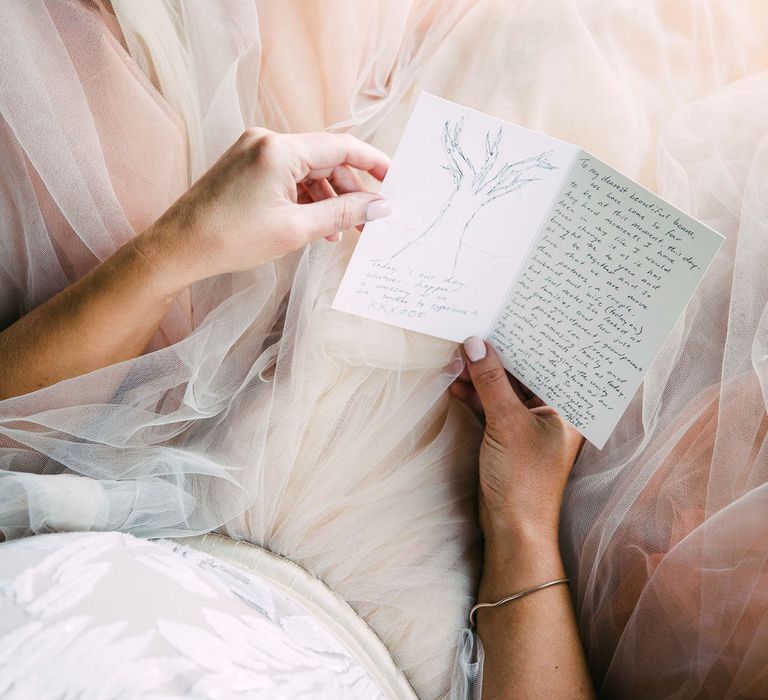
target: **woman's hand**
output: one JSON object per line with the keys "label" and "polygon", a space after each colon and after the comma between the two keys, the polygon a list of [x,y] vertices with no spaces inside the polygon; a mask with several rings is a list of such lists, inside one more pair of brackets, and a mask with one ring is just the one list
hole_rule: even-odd
{"label": "woman's hand", "polygon": [[[584,439],[553,410],[528,393],[515,379],[510,380],[493,348],[475,336],[465,343],[467,364],[450,391],[485,418],[485,432],[480,454],[479,517],[485,540],[484,562],[478,590],[478,602],[494,603],[514,593],[548,582],[561,581],[566,576],[558,546],[559,511],[566,482]],[[495,608],[482,608],[477,611],[477,630],[484,649],[482,699],[505,700],[509,698],[593,698],[594,694],[569,592],[565,585],[554,585]]]}
{"label": "woman's hand", "polygon": [[389,158],[378,150],[350,136],[323,133],[279,135],[260,128],[247,131],[155,224],[123,245],[110,258],[0,333],[0,399],[18,396],[103,367],[137,357],[143,352],[172,303],[185,287],[198,280],[221,273],[251,269],[302,247],[307,243],[325,236],[337,241],[344,229],[389,214],[389,205],[376,194],[366,192],[354,168],[366,171],[381,181],[389,166]]}
{"label": "woman's hand", "polygon": [[584,439],[551,408],[534,396],[526,396],[526,391],[517,381],[508,377],[495,350],[480,338],[471,338],[465,344],[466,366],[451,388],[451,393],[485,418],[485,432],[481,448],[479,472],[480,483],[479,510],[480,524],[487,541],[495,538],[530,539],[532,535],[556,541],[562,497],[568,477]]}
{"label": "woman's hand", "polygon": [[279,134],[263,129],[249,129],[152,227],[133,240],[134,244],[143,256],[182,287],[196,280],[222,273],[252,269],[300,248],[317,239],[339,240],[343,230],[389,214],[389,206],[380,196],[366,191],[355,169],[366,171],[381,181],[389,168],[389,159],[384,153],[348,135],[323,133]]}

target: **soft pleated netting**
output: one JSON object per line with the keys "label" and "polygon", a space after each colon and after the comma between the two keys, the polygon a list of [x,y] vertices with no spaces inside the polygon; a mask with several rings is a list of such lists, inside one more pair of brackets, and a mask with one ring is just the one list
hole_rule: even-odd
{"label": "soft pleated netting", "polygon": [[[768,249],[764,200],[768,189],[768,90],[767,13],[761,2],[442,2],[431,0],[389,2],[113,0],[114,14],[96,0],[11,1],[0,3],[0,327],[6,327],[92,269],[159,216],[249,125],[284,131],[346,130],[392,153],[419,91],[425,89],[585,147],[724,234],[728,239],[606,448],[585,448],[565,496],[562,542],[579,621],[596,686],[608,697],[768,697],[768,456],[766,452]],[[251,272],[220,276],[195,284],[174,303],[144,356],[0,403],[0,532],[7,538],[56,530],[122,530],[146,537],[181,536],[214,530],[257,543],[299,563],[345,598],[381,637],[421,698],[445,697],[477,583],[481,548],[474,503],[480,426],[472,415],[446,395],[455,345],[329,309],[357,237],[350,231],[341,245],[323,242]],[[458,655],[478,679],[477,655],[464,645]]]}

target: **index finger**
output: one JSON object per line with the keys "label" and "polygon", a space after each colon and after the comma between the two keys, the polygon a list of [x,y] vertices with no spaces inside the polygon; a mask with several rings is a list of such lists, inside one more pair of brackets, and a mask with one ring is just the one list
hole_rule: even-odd
{"label": "index finger", "polygon": [[318,179],[328,177],[338,165],[347,165],[367,172],[380,181],[385,177],[390,164],[390,159],[384,152],[348,134],[335,134],[323,132],[290,135],[297,150],[297,154],[301,161],[299,181],[305,178]]}

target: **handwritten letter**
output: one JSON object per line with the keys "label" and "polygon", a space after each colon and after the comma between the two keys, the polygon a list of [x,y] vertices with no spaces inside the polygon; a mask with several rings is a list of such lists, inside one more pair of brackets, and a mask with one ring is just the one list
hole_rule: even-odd
{"label": "handwritten letter", "polygon": [[488,338],[499,351],[507,368],[597,446],[602,447],[632,399],[648,369],[722,243],[722,237],[577,147],[427,94],[422,94],[401,140],[381,192],[392,203],[392,217],[366,225],[332,307],[411,330],[459,342],[474,334]]}
{"label": "handwritten letter", "polygon": [[490,332],[490,340],[500,352],[509,370],[599,447],[603,445],[640,384],[643,377],[720,244],[721,238],[582,150],[575,161],[535,243]]}

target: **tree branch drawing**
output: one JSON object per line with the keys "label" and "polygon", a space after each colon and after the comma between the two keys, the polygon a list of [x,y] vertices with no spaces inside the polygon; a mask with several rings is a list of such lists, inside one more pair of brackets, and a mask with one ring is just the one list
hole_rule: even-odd
{"label": "tree branch drawing", "polygon": [[[394,259],[409,249],[424,242],[438,232],[447,249],[455,249],[452,270],[454,275],[467,232],[478,213],[492,202],[527,186],[542,178],[527,176],[536,170],[552,171],[558,168],[547,161],[554,150],[546,151],[534,156],[515,162],[506,162],[493,173],[499,154],[499,147],[502,137],[502,127],[492,136],[490,131],[486,132],[484,161],[478,168],[462,149],[460,141],[463,125],[463,117],[453,123],[449,120],[444,122],[442,134],[442,148],[447,162],[440,167],[451,174],[453,187],[445,203],[430,224],[418,235],[394,253],[390,259]],[[469,213],[465,216],[451,217],[441,224],[451,209]]]}

